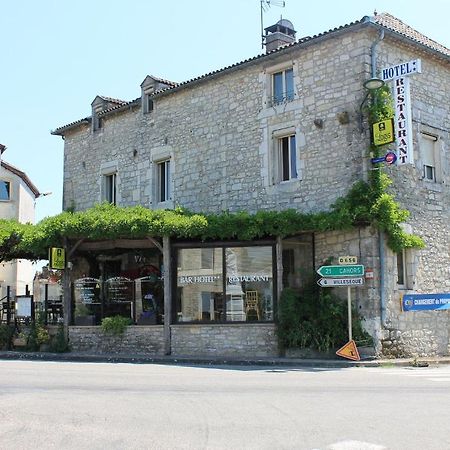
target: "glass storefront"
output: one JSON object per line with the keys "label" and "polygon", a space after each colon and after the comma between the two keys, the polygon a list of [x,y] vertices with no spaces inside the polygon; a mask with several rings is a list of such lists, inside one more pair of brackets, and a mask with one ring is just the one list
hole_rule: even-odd
{"label": "glass storefront", "polygon": [[271,244],[266,246],[233,246],[198,248],[178,248],[177,253],[177,276],[176,322],[245,322],[272,321],[274,317],[274,297],[273,268],[274,248]]}

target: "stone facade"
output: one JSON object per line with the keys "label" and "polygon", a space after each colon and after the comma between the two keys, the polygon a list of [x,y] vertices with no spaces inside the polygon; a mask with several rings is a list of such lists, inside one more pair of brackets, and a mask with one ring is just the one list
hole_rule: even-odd
{"label": "stone facade", "polygon": [[172,345],[172,355],[178,356],[189,355],[221,356],[230,357],[257,357],[278,356],[278,350],[274,324],[249,324],[209,325],[199,324],[197,325],[175,325],[171,327]]}
{"label": "stone facade", "polygon": [[96,326],[89,327],[85,326],[80,327],[72,326],[69,330],[69,344],[72,351],[89,353],[94,354],[129,354],[134,355],[157,356],[164,355],[164,339],[162,326],[128,326],[123,336],[119,336],[107,335],[103,333],[100,327]]}
{"label": "stone facade", "polygon": [[[449,54],[437,51],[388,30],[373,52],[376,68],[372,67],[371,47],[379,38],[380,27],[367,21],[339,29],[185,83],[153,94],[153,110],[145,112],[140,98],[104,113],[101,127],[94,132],[88,119],[56,130],[55,134],[64,135],[64,207],[84,210],[103,200],[104,176],[115,172],[117,179],[116,203],[121,206],[143,205],[149,208],[169,208],[178,205],[200,212],[278,210],[293,208],[303,212],[325,211],[359,179],[366,180],[371,169],[367,123],[360,121],[366,94],[362,83],[370,77],[373,70],[420,58],[423,72],[411,78],[412,129],[415,164],[383,168],[393,180],[391,188],[402,206],[412,212],[405,227],[425,240],[426,249],[406,251],[406,282],[400,286],[397,282],[397,256],[387,247],[384,237],[370,226],[347,232],[320,233],[315,236],[315,267],[320,266],[327,258],[348,255],[358,256],[360,263],[373,270],[374,278],[367,278],[364,287],[353,289],[358,308],[365,319],[365,326],[375,339],[378,354],[389,356],[449,354],[450,311],[402,312],[400,304],[401,295],[407,293],[450,293],[450,189],[450,137],[450,81]],[[172,327],[172,353],[177,354],[246,354],[256,356],[274,353],[273,326],[185,326]],[[279,138],[295,134],[297,176],[286,182],[279,181],[277,149]],[[294,97],[291,101],[274,104],[271,99],[272,75],[292,67],[294,82]],[[424,154],[422,142],[425,134],[435,140],[436,177],[433,181],[424,178]],[[171,160],[170,197],[159,203],[158,195],[158,162]]]}

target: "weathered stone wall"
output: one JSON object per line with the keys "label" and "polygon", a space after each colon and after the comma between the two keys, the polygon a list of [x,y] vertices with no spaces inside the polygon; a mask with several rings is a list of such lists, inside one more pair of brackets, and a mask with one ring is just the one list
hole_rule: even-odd
{"label": "weathered stone wall", "polygon": [[[170,155],[173,183],[172,202],[196,211],[279,209],[293,207],[309,211],[325,210],[335,199],[346,192],[348,185],[360,177],[363,160],[361,143],[365,140],[358,131],[358,106],[364,96],[362,82],[369,71],[367,49],[371,41],[362,33],[353,33],[300,50],[261,60],[234,71],[155,99],[155,110],[149,114],[143,114],[140,107],[104,117],[102,129],[92,133],[87,124],[67,134],[65,142],[64,204],[67,208],[73,204],[78,211],[89,207],[101,200],[101,176],[103,167],[117,167],[118,186],[117,203],[124,206],[142,204],[148,207],[156,207],[154,195],[154,161],[161,155]],[[302,179],[274,185],[271,176],[274,141],[271,133],[293,125],[296,130]],[[295,71],[296,100],[274,107],[270,106],[270,72],[280,64],[292,63]],[[341,123],[339,119],[343,113],[348,113],[349,123]],[[314,126],[315,118],[323,121],[323,128]]]}
{"label": "weathered stone wall", "polygon": [[87,327],[85,326],[81,327],[73,326],[69,328],[69,342],[71,350],[77,352],[83,352],[95,354],[121,354],[136,355],[159,356],[164,355],[164,347],[163,326],[128,326],[123,336],[117,337],[103,333],[100,326]]}
{"label": "weathered stone wall", "polygon": [[[382,351],[385,356],[412,356],[445,355],[450,353],[450,311],[432,311],[402,312],[401,307],[401,296],[407,293],[450,293],[450,151],[450,103],[449,99],[450,85],[450,69],[449,64],[422,51],[416,47],[404,45],[386,38],[380,46],[378,66],[382,68],[420,58],[422,62],[422,73],[410,76],[414,164],[388,167],[386,170],[392,181],[391,191],[402,206],[411,212],[405,229],[422,237],[427,245],[423,250],[407,250],[407,285],[401,290],[397,284],[396,255],[386,248],[385,292],[387,308],[385,330],[381,336]],[[436,182],[423,179],[423,151],[421,147],[421,132],[437,137],[438,154],[436,160],[438,175]]]}
{"label": "weathered stone wall", "polygon": [[[92,134],[87,124],[67,134],[65,142],[64,204],[82,210],[101,200],[101,176],[108,167],[116,167],[118,180],[117,203],[122,206],[141,204],[151,208],[178,204],[195,211],[248,210],[294,208],[303,212],[327,210],[334,201],[346,193],[354,181],[367,178],[371,167],[368,149],[370,137],[367,128],[361,134],[359,122],[364,91],[361,83],[370,76],[370,47],[378,35],[374,29],[337,33],[333,39],[319,39],[302,49],[294,47],[210,78],[156,98],[154,112],[144,115],[139,105],[104,118],[102,129]],[[406,224],[426,241],[426,249],[409,251],[409,272],[407,289],[398,289],[396,257],[383,243],[386,314],[381,313],[379,244],[377,232],[369,228],[353,232],[320,234],[316,236],[316,266],[330,256],[357,255],[365,266],[374,268],[374,278],[353,291],[367,328],[378,341],[378,350],[389,356],[413,354],[449,354],[450,311],[402,312],[399,304],[402,293],[450,292],[450,155],[449,149],[450,109],[450,73],[448,63],[415,46],[406,45],[388,36],[377,46],[376,60],[379,69],[418,58],[422,59],[422,73],[412,76],[411,91],[413,119],[414,165],[383,168],[393,180],[392,189],[400,203],[412,213]],[[281,130],[295,128],[300,179],[284,183],[273,183],[273,135]],[[173,328],[177,352],[212,351],[215,348],[233,352],[226,341],[214,343],[222,327],[200,326]],[[296,100],[277,106],[270,106],[268,91],[271,71],[292,63],[294,69]],[[420,132],[435,134],[439,140],[440,179],[436,184],[423,179]],[[173,195],[170,205],[158,205],[155,201],[155,162],[166,155],[171,157]],[[190,329],[200,336],[198,347],[191,346]],[[214,345],[208,348],[208,333],[212,333]],[[254,351],[244,346],[241,352]]]}
{"label": "weathered stone wall", "polygon": [[209,325],[200,324],[198,325],[173,325],[171,328],[172,350],[172,355],[179,356],[191,355],[236,357],[269,357],[278,355],[277,338],[275,334],[275,324],[243,324]]}
{"label": "weathered stone wall", "polygon": [[[361,316],[363,328],[373,337],[377,344],[381,331],[381,308],[379,292],[380,280],[378,237],[378,231],[371,227],[365,227],[354,231],[319,233],[315,235],[315,265],[316,269],[332,258],[332,264],[338,264],[338,256],[356,256],[359,264],[363,264],[366,270],[372,271],[373,278],[364,277],[364,285],[351,288],[352,303]],[[325,288],[332,289],[335,294],[343,298],[347,298],[347,287]],[[382,347],[378,344],[375,349],[380,352]]]}

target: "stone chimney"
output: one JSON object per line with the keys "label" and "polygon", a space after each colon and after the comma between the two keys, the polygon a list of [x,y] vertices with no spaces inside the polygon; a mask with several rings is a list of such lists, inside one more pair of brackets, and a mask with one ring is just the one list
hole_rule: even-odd
{"label": "stone chimney", "polygon": [[277,23],[269,27],[265,28],[264,44],[266,47],[266,54],[281,47],[282,46],[294,43],[295,39],[296,31],[295,31],[292,23],[288,20],[284,19],[280,19]]}

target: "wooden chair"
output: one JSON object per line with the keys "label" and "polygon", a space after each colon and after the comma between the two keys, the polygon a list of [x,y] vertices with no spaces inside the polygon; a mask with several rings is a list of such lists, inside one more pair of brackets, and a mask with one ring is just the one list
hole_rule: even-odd
{"label": "wooden chair", "polygon": [[253,310],[256,314],[258,320],[260,320],[260,315],[259,298],[258,291],[246,291],[245,294],[245,310],[247,317],[250,310]]}

